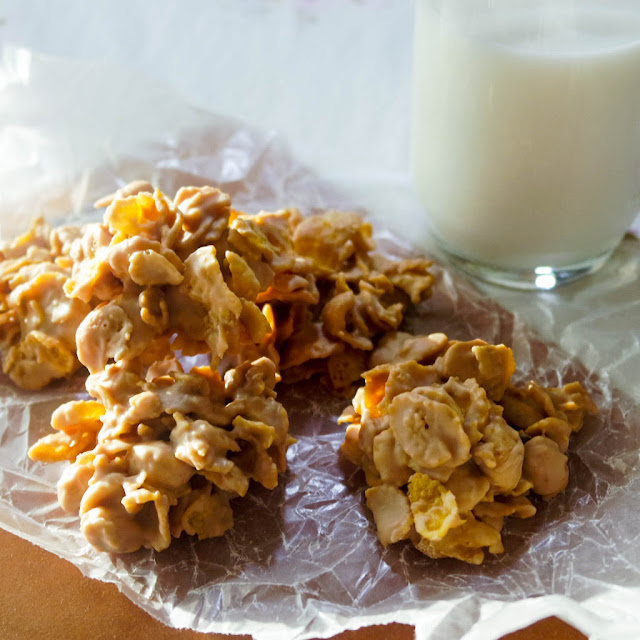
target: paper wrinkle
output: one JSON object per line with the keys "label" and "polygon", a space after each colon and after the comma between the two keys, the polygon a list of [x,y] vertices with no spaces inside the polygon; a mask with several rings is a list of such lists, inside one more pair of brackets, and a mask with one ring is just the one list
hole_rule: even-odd
{"label": "paper wrinkle", "polygon": [[[561,615],[586,632],[601,633],[615,616],[619,638],[637,630],[640,619],[640,549],[636,538],[640,525],[638,455],[640,416],[636,404],[615,386],[627,362],[640,355],[640,324],[617,324],[619,319],[640,314],[636,299],[589,314],[598,293],[584,289],[563,304],[573,305],[574,320],[561,303],[537,303],[544,322],[561,329],[587,365],[582,365],[551,342],[541,340],[526,326],[527,317],[514,316],[455,274],[440,270],[434,295],[406,317],[410,332],[442,331],[457,339],[481,338],[511,345],[517,362],[515,381],[534,380],[555,386],[579,379],[592,394],[601,411],[573,438],[570,448],[570,482],[567,490],[526,520],[508,519],[503,536],[506,551],[478,566],[424,557],[408,543],[381,547],[363,497],[364,476],[338,454],[343,435],[335,420],[348,401],[330,396],[313,381],[278,389],[278,398],[290,413],[291,434],[299,440],[288,452],[289,469],[273,492],[254,485],[245,498],[234,501],[235,526],[225,537],[199,542],[183,536],[162,553],[145,550],[122,556],[101,554],[91,548],[80,533],[79,518],[63,513],[56,500],[55,484],[65,463],[45,465],[28,460],[27,448],[48,431],[50,411],[63,402],[85,396],[82,375],[35,393],[18,390],[4,376],[0,385],[0,525],[74,563],[87,576],[115,583],[131,600],[164,623],[205,632],[251,634],[258,640],[328,637],[348,628],[393,621],[413,624],[420,640],[493,638],[549,614]],[[112,114],[102,129],[78,123],[72,140],[65,138],[74,113],[63,113],[61,94],[73,88],[77,111],[92,109],[91,123],[99,123],[104,113],[83,66],[20,53],[20,82],[6,81],[12,72],[6,56],[0,71],[0,147],[15,143],[15,130],[22,130],[32,159],[23,167],[0,171],[0,194],[9,184],[11,197],[0,201],[3,237],[26,225],[24,217],[46,212],[52,221],[97,219],[88,203],[134,178],[149,179],[170,195],[182,184],[216,184],[231,194],[234,206],[252,212],[295,205],[305,214],[329,207],[350,207],[351,203],[298,164],[275,134],[256,132],[237,122],[197,111],[145,83],[110,75],[109,92],[126,98],[120,120],[147,116],[144,141],[120,130]],[[405,255],[409,249],[382,228],[377,238],[384,253]],[[627,256],[626,277],[639,273],[640,259],[636,244]],[[57,74],[59,84],[54,93],[45,72]],[[609,346],[615,344],[617,356],[608,360]],[[29,114],[14,107],[29,103]],[[61,117],[50,117],[49,104]],[[153,102],[155,113],[143,111]]]}

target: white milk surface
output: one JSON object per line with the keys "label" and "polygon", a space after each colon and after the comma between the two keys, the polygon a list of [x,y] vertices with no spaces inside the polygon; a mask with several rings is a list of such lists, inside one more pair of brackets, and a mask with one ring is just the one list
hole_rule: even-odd
{"label": "white milk surface", "polygon": [[640,208],[640,2],[540,0],[535,2],[484,0],[451,1],[418,0],[415,37],[412,163],[415,184],[434,231],[446,248],[463,257],[509,269],[568,266],[588,260],[614,249]]}

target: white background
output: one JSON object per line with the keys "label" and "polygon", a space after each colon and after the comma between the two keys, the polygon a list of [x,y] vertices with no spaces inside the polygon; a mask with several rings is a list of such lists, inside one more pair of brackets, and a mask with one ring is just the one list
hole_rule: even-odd
{"label": "white background", "polygon": [[167,84],[195,105],[220,114],[235,115],[263,129],[275,129],[283,135],[298,157],[329,179],[377,177],[383,181],[408,172],[408,161],[413,2],[403,0],[0,0],[0,45],[10,44],[61,56],[114,62],[126,65]]}

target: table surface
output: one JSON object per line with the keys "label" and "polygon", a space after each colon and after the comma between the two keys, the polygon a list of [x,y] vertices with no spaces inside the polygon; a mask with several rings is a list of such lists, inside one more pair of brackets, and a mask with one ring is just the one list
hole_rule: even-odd
{"label": "table surface", "polygon": [[[211,640],[250,640],[250,636],[228,636],[217,634],[203,634],[188,630],[178,630],[167,627],[151,617],[129,600],[113,585],[86,578],[70,563],[0,528],[0,637],[4,640],[84,640],[89,637],[93,640],[147,640],[193,640],[207,638]],[[505,636],[502,640],[586,640],[584,635],[556,618],[549,618],[523,630]],[[333,640],[412,640],[413,628],[406,625],[394,624],[345,632],[335,636]]]}

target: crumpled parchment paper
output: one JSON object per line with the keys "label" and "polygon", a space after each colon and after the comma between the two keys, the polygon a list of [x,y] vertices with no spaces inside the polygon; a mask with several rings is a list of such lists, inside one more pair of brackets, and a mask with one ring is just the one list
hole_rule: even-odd
{"label": "crumpled parchment paper", "polygon": [[[313,381],[277,390],[289,413],[292,433],[299,441],[289,449],[289,469],[274,492],[256,486],[234,504],[235,526],[224,538],[199,542],[183,537],[162,553],[142,551],[122,556],[99,554],[80,535],[78,518],[64,513],[57,504],[55,486],[64,464],[42,465],[28,460],[27,448],[49,430],[49,414],[61,403],[84,394],[82,375],[34,394],[14,388],[5,377],[0,380],[0,526],[73,562],[87,576],[115,583],[136,604],[167,624],[212,632],[251,634],[258,640],[327,637],[348,628],[395,621],[414,624],[418,639],[495,638],[547,615],[557,614],[595,638],[636,638],[640,617],[639,472],[640,416],[635,402],[615,384],[628,362],[638,362],[640,338],[636,300],[622,300],[613,317],[627,319],[624,327],[610,326],[598,316],[606,349],[599,349],[597,336],[581,330],[592,307],[584,301],[584,288],[570,289],[566,299],[540,298],[522,307],[542,326],[562,327],[563,341],[575,335],[571,356],[546,335],[544,341],[527,326],[528,317],[510,313],[459,276],[439,268],[436,292],[407,317],[408,329],[415,332],[445,331],[452,338],[479,338],[512,346],[517,363],[516,380],[556,385],[579,379],[589,389],[602,412],[571,440],[569,489],[547,504],[541,501],[535,518],[506,521],[504,555],[489,558],[479,568],[451,560],[434,561],[419,554],[409,543],[381,547],[363,497],[364,477],[338,455],[343,433],[335,421],[347,401],[332,397]],[[26,226],[29,217],[43,212],[53,222],[97,219],[89,204],[97,197],[135,178],[149,179],[171,195],[181,184],[215,184],[230,193],[235,207],[250,211],[296,205],[306,214],[328,207],[353,208],[354,200],[323,183],[296,162],[276,135],[259,133],[238,122],[191,109],[170,93],[118,70],[35,57],[26,50],[6,50],[0,68],[0,231],[5,239]],[[634,286],[640,262],[637,240],[629,238],[611,268],[619,286]],[[379,244],[388,254],[405,254],[411,249],[377,223]],[[606,362],[607,339],[629,357]],[[576,301],[589,307],[576,321],[565,310]],[[505,295],[512,309],[518,301]]]}

